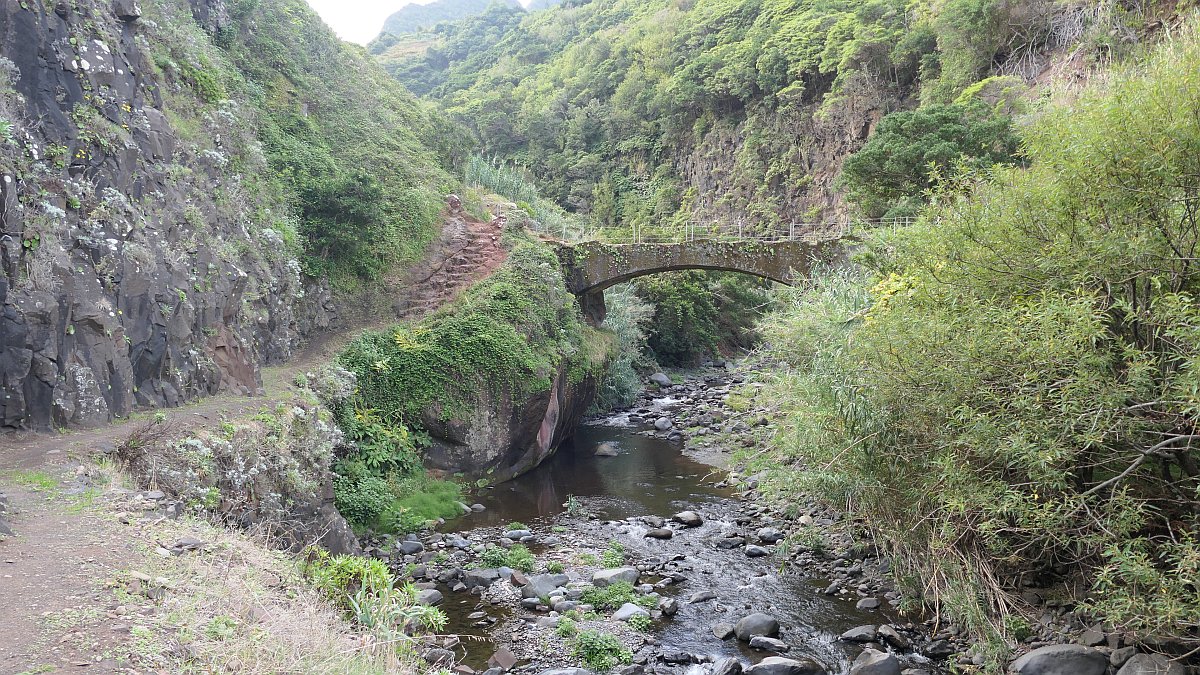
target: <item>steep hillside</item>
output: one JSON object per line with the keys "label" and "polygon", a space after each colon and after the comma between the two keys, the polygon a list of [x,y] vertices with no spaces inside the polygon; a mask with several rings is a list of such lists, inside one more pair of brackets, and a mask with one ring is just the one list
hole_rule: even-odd
{"label": "steep hillside", "polygon": [[522,5],[516,0],[437,0],[428,4],[408,4],[386,18],[381,33],[396,35],[406,35],[428,29],[443,21],[455,21],[480,14],[494,4],[518,8]]}
{"label": "steep hillside", "polygon": [[75,3],[6,3],[0,10],[0,146],[2,229],[0,240],[0,426],[43,427],[104,422],[140,406],[169,406],[223,390],[252,392],[259,388],[258,365],[287,359],[303,337],[335,320],[335,309],[323,277],[351,287],[418,257],[435,232],[442,196],[453,184],[439,166],[452,152],[447,130],[358,50],[340,42],[301,0],[194,1],[104,2],[83,0]]}
{"label": "steep hillside", "polygon": [[[473,129],[485,152],[527,167],[556,201],[610,226],[662,226],[687,220],[763,226],[844,218],[850,212],[837,186],[843,160],[862,145],[883,117],[898,110],[983,97],[994,104],[993,90],[1054,77],[1049,65],[1066,61],[1073,73],[1087,72],[1155,28],[1153,5],[1134,3],[1051,2],[1047,0],[850,1],[773,0],[594,0],[527,15],[513,28],[508,17],[487,14],[459,23],[426,52],[389,67],[406,85],[435,99],[456,118]],[[973,87],[993,75],[1006,79]]]}
{"label": "steep hillside", "polygon": [[[479,14],[454,23],[442,23],[423,33],[407,35],[390,33],[386,30],[367,47],[387,72],[403,82],[410,91],[423,96],[446,82],[451,64],[457,64],[468,73],[474,73],[490,65],[485,59],[489,57],[491,48],[520,24],[526,14],[518,4],[488,3]],[[461,80],[459,86],[469,86],[470,80]],[[431,68],[424,64],[435,64]]]}

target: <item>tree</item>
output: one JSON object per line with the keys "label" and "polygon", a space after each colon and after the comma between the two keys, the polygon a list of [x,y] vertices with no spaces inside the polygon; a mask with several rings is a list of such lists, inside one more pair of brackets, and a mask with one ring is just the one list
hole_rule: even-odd
{"label": "tree", "polygon": [[926,192],[933,187],[938,176],[947,175],[957,164],[969,169],[984,169],[997,164],[1014,165],[1018,163],[1019,141],[1013,130],[1011,118],[978,101],[945,105],[931,105],[916,110],[896,112],[884,118],[868,142],[845,162],[842,178],[849,199],[869,218],[894,217],[910,214],[926,201]]}

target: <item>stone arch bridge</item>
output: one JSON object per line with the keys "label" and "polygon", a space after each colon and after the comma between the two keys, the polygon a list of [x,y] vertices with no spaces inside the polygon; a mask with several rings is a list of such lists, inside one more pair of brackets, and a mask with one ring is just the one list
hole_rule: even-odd
{"label": "stone arch bridge", "polygon": [[586,317],[596,325],[602,321],[606,312],[603,295],[605,289],[637,277],[660,272],[693,269],[731,271],[744,273],[789,285],[796,279],[806,277],[814,261],[831,259],[839,255],[842,249],[835,238],[814,241],[792,238],[787,239],[693,240],[668,243],[644,243],[614,244],[590,241],[569,245],[561,243],[557,251],[568,289],[577,296]]}

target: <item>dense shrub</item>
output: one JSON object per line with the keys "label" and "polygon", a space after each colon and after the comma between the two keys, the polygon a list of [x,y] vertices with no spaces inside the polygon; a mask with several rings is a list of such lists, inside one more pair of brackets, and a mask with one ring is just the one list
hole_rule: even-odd
{"label": "dense shrub", "polygon": [[531,242],[517,244],[505,265],[490,277],[474,286],[450,308],[413,326],[398,326],[386,332],[368,332],[351,344],[338,356],[341,363],[358,376],[358,392],[351,404],[370,405],[386,424],[419,424],[424,410],[437,409],[444,420],[464,413],[476,397],[510,392],[516,395],[546,390],[550,385],[550,377],[563,359],[570,359],[586,371],[597,370],[604,356],[585,348],[585,333],[592,330],[583,325],[577,305],[564,286],[557,258],[548,248]]}
{"label": "dense shrub", "polygon": [[1016,164],[1018,140],[1009,117],[980,101],[968,103],[926,106],[915,110],[892,113],[882,120],[868,142],[845,162],[842,175],[848,198],[869,218],[890,218],[915,216],[938,179],[962,169],[979,170],[998,164]]}
{"label": "dense shrub", "polygon": [[612,634],[590,630],[578,632],[571,640],[572,655],[581,660],[589,669],[599,672],[605,672],[620,664],[629,663],[633,657],[631,651],[623,645],[617,637]]}
{"label": "dense shrub", "polygon": [[964,179],[966,195],[928,211],[920,224],[870,241],[863,273],[835,272],[788,296],[786,311],[766,328],[773,356],[788,367],[774,369],[768,396],[786,415],[767,464],[788,466],[773,484],[785,496],[800,488],[853,508],[900,564],[898,579],[987,637],[994,657],[1003,650],[1001,636],[1015,637],[1022,605],[1015,596],[1027,579],[1046,583],[1064,569],[1092,588],[1084,606],[1113,627],[1200,644],[1200,596],[1195,585],[1200,479],[1200,330],[1200,279],[1194,259],[1200,236],[1200,45],[1191,33],[1147,62],[1094,88],[1072,106],[1046,109],[1024,133],[1030,167],[997,169],[991,179]]}
{"label": "dense shrub", "polygon": [[355,527],[364,528],[368,526],[391,505],[393,498],[392,490],[385,479],[370,475],[355,477],[338,475],[334,481],[335,505],[340,513]]}
{"label": "dense shrub", "polygon": [[649,337],[647,343],[654,359],[663,366],[690,366],[719,353],[721,349],[729,350],[751,347],[757,338],[751,327],[768,302],[764,288],[767,283],[742,274],[699,271],[686,271],[659,274],[638,278],[634,283],[639,297],[654,307],[654,317],[648,324]]}

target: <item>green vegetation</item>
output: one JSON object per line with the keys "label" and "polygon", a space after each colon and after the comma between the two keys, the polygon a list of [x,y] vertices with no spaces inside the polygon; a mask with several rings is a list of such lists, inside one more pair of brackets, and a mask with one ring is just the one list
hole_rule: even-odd
{"label": "green vegetation", "polygon": [[356,625],[384,644],[392,644],[396,650],[409,648],[410,640],[406,637],[414,632],[439,631],[445,627],[448,618],[439,609],[416,603],[416,589],[410,584],[397,588],[393,576],[381,560],[359,556],[332,556],[322,549],[311,547],[304,552],[307,558],[303,568],[304,575],[319,593],[346,611]]}
{"label": "green vegetation", "polygon": [[480,14],[493,5],[512,7],[519,7],[515,0],[437,0],[431,3],[422,5],[416,4],[407,5],[386,18],[383,28],[384,35],[401,36],[427,29],[445,21],[452,21]]}
{"label": "green vegetation", "polygon": [[[355,446],[333,467],[340,477],[335,485],[339,508],[346,504],[352,525],[386,531],[413,531],[432,519],[458,516],[459,487],[422,478],[420,452],[429,439],[420,429],[431,420],[446,421],[466,415],[480,402],[503,396],[521,397],[547,390],[555,373],[562,367],[572,382],[599,375],[610,346],[608,335],[584,325],[574,299],[565,288],[556,256],[549,248],[516,234],[509,258],[495,274],[472,287],[452,305],[415,325],[402,325],[383,332],[366,332],[340,354],[339,362],[356,375],[357,388],[351,396],[331,403],[337,420]],[[390,507],[386,502],[384,483],[391,493]]]}
{"label": "green vegetation", "polygon": [[765,402],[785,415],[762,466],[774,466],[771,485],[785,501],[801,490],[852,508],[898,565],[897,578],[913,596],[923,598],[979,635],[986,655],[995,662],[1032,624],[1015,597],[1028,575],[1066,574],[1066,586],[1086,589],[1079,599],[1093,618],[1119,630],[1199,645],[1200,603],[1193,580],[1200,565],[1200,459],[1196,442],[1200,411],[1200,284],[1193,253],[1200,244],[1200,42],[1193,27],[1171,45],[1093,86],[1069,106],[1048,106],[1020,130],[1028,165],[957,174],[915,226],[870,237],[858,270],[831,270],[785,297],[785,310],[765,326],[771,368]]}
{"label": "green vegetation", "polygon": [[610,569],[621,567],[625,564],[626,557],[623,545],[616,541],[611,541],[608,547],[601,556],[600,562],[602,567]]}
{"label": "green vegetation", "polygon": [[628,582],[620,581],[601,588],[594,587],[585,589],[581,598],[582,603],[590,604],[599,610],[614,610],[626,603],[633,603],[650,609],[657,606],[657,601],[654,597],[638,594],[632,584]]}
{"label": "green vegetation", "polygon": [[[655,309],[637,295],[632,284],[622,284],[605,291],[606,315],[602,326],[614,334],[614,344],[608,366],[599,384],[594,405],[599,410],[609,410],[633,403],[643,386],[642,378],[638,371],[649,371],[652,367],[646,354],[647,327]],[[575,515],[579,509],[578,504],[572,504],[573,497],[568,499],[568,514]]]}
{"label": "green vegetation", "polygon": [[910,111],[897,112],[885,117],[867,143],[844,163],[842,178],[847,190],[847,198],[858,206],[866,217],[890,219],[915,215],[938,179],[949,176],[952,171],[988,169],[994,165],[1015,163],[1018,142],[1009,117],[978,100],[967,104],[933,105]]}
{"label": "green vegetation", "polygon": [[[1145,19],[1142,9],[1107,4],[1094,12],[1076,3],[984,0],[835,0],[822,2],[783,0],[596,0],[529,14],[495,5],[482,15],[438,27],[423,48],[393,51],[384,58],[388,69],[411,90],[432,99],[472,132],[486,156],[520,168],[539,183],[543,194],[572,213],[589,214],[596,224],[622,233],[678,230],[687,220],[763,228],[820,219],[834,177],[796,157],[807,157],[813,142],[824,143],[822,119],[832,120],[841,144],[844,124],[858,124],[860,106],[893,111],[913,101],[948,106],[1001,65],[1006,73],[1025,77],[1040,51],[1081,44],[1080,57],[1108,58],[1125,48],[1125,40]],[[719,190],[705,180],[719,174]]]}
{"label": "green vegetation", "polygon": [[632,654],[630,650],[622,645],[618,638],[610,634],[591,630],[578,632],[571,640],[572,655],[582,661],[586,667],[594,671],[603,672],[610,670],[620,664],[629,663],[632,659]]}
{"label": "green vegetation", "polygon": [[640,632],[646,632],[652,624],[652,619],[647,615],[638,614],[629,618],[627,622],[630,627]]}
{"label": "green vegetation", "polygon": [[[247,197],[258,202],[253,218],[274,229],[303,259],[306,271],[314,275],[328,274],[342,284],[376,278],[392,265],[415,261],[435,233],[442,195],[453,190],[455,182],[442,167],[454,163],[460,143],[458,132],[397,84],[361,50],[341,42],[303,0],[243,0],[229,4],[228,23],[211,36],[196,27],[190,13],[167,3],[153,3],[146,11],[156,24],[154,64],[164,82],[185,82],[195,102],[166,88],[172,123],[188,142],[205,133],[194,121],[216,113],[228,117],[222,123],[250,126],[262,145],[252,148],[222,147],[215,151],[232,173],[247,174]],[[269,171],[261,171],[253,164],[264,157]]]}
{"label": "green vegetation", "polygon": [[659,274],[639,278],[633,282],[639,297],[654,307],[653,319],[649,321],[647,346],[655,361],[666,366],[689,366],[716,355],[722,350],[731,351],[752,347],[758,337],[752,326],[770,303],[767,282],[741,274],[692,270]]}
{"label": "green vegetation", "polygon": [[482,393],[524,395],[549,389],[551,375],[565,358],[581,375],[598,370],[600,355],[588,348],[587,336],[595,331],[584,326],[577,307],[563,284],[556,256],[547,247],[524,240],[516,245],[504,266],[486,280],[472,287],[451,307],[414,326],[399,326],[386,332],[368,332],[347,347],[338,360],[358,377],[358,391],[348,405],[369,406],[382,424],[394,426],[418,424],[429,409],[444,421],[466,413],[473,398]]}
{"label": "green vegetation", "polygon": [[514,544],[507,549],[493,544],[486,547],[480,558],[481,564],[486,568],[494,568],[507,567],[525,572],[533,572],[536,567],[536,559],[526,546],[519,544]]}

